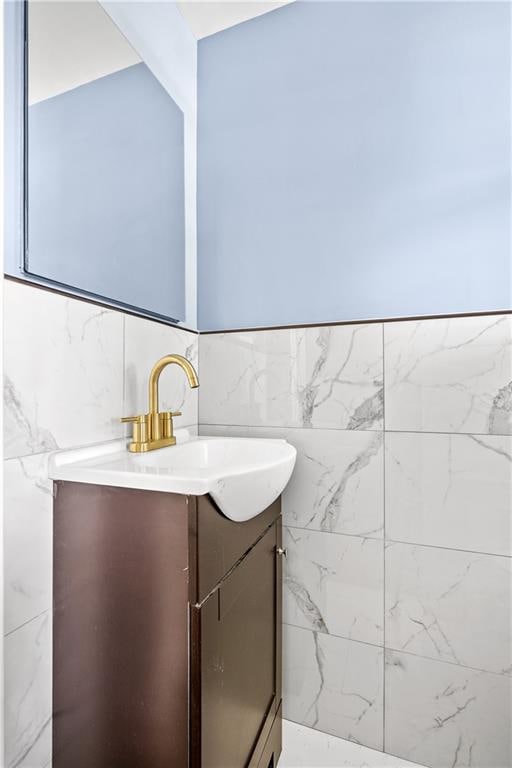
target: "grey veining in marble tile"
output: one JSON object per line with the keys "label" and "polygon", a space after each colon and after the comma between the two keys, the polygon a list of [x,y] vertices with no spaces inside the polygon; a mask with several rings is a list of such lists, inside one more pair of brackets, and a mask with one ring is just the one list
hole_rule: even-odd
{"label": "grey veining in marble tile", "polygon": [[354,429],[382,429],[383,393],[382,331],[380,324],[364,324],[359,326],[337,326],[206,335],[200,338],[202,375],[205,387],[201,395],[200,421],[204,424]]}
{"label": "grey veining in marble tile", "polygon": [[51,754],[52,684],[51,615],[45,613],[9,635],[5,640],[5,751],[7,768],[45,768],[51,764]]}
{"label": "grey veining in marble tile", "polygon": [[288,623],[326,633],[380,645],[383,641],[383,541],[293,528],[285,528],[283,538],[288,555],[285,563],[284,582],[284,621]]}
{"label": "grey veining in marble tile", "polygon": [[512,555],[512,437],[488,435],[458,435],[403,433],[387,433],[385,437],[386,450],[386,525],[388,538],[402,541],[507,555]]}
{"label": "grey veining in marble tile", "polygon": [[330,427],[353,430],[361,429],[366,430],[382,428],[383,400],[382,326],[378,324],[362,324],[351,326],[331,326],[304,329],[297,332],[297,372],[298,396],[301,409],[301,427]]}
{"label": "grey veining in marble tile", "polygon": [[346,739],[382,750],[383,738],[383,650],[376,647],[300,628],[284,625],[283,684],[284,716],[291,720]]}
{"label": "grey veining in marble tile", "polygon": [[387,544],[386,549],[386,645],[391,648],[496,673],[512,674],[512,558],[401,544]]}
{"label": "grey veining in marble tile", "polygon": [[386,429],[483,434],[512,434],[512,316],[501,315],[390,323],[385,326]]}
{"label": "grey veining in marble tile", "polygon": [[5,281],[4,311],[9,320],[6,324],[4,351],[5,458],[10,458],[121,437],[122,429],[117,419],[121,416],[123,384],[123,318],[121,313],[102,309],[88,303],[10,281]]}
{"label": "grey veining in marble tile", "polygon": [[436,768],[508,768],[512,765],[511,724],[512,681],[509,677],[471,670],[457,665],[432,660],[386,650],[386,686],[385,747],[387,752]]}
{"label": "grey veining in marble tile", "polygon": [[493,399],[492,405],[489,417],[489,432],[493,434],[508,434],[512,433],[511,422],[512,424],[512,381],[499,389],[496,395]]}
{"label": "grey veining in marble tile", "polygon": [[291,525],[325,531],[375,537],[382,537],[383,527],[383,439],[381,433],[325,430],[290,430],[286,435],[286,439],[297,448],[298,453],[296,467],[290,483],[283,495],[283,513],[285,522]]}
{"label": "grey veining in marble tile", "polygon": [[383,538],[384,499],[383,438],[382,433],[344,430],[296,429],[256,427],[235,427],[200,425],[201,434],[220,434],[237,436],[270,437],[284,438],[297,448],[297,460],[293,475],[283,495],[283,519],[286,524],[297,527],[376,538]]}
{"label": "grey veining in marble tile", "polygon": [[[184,330],[134,316],[125,316],[125,400],[124,409],[127,416],[146,412],[148,407],[148,383],[150,371],[157,360],[167,354],[174,353],[180,354],[188,359],[198,371],[198,356],[199,336]],[[183,372],[174,365],[163,370],[160,379],[160,404],[161,410],[181,411],[182,415],[175,420],[175,428],[198,424],[198,389],[191,389]]]}
{"label": "grey veining in marble tile", "polygon": [[47,475],[47,454],[4,461],[4,631],[9,632],[52,607],[52,484]]}
{"label": "grey veining in marble tile", "polygon": [[4,379],[4,403],[5,425],[4,433],[6,437],[6,442],[11,442],[13,446],[11,450],[17,451],[15,445],[19,446],[18,450],[23,453],[38,453],[58,449],[56,440],[51,431],[32,422],[25,413],[20,396],[17,392],[14,383],[6,373]]}

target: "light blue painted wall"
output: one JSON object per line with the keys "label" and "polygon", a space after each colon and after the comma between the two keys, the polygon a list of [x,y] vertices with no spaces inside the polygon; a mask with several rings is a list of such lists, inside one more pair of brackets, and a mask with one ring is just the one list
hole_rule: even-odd
{"label": "light blue painted wall", "polygon": [[28,112],[28,264],[30,273],[165,316],[183,321],[185,314],[184,124],[182,112],[145,64],[141,63],[129,67],[30,106]]}
{"label": "light blue painted wall", "polygon": [[198,67],[198,205],[199,327],[207,329],[501,309],[511,307],[510,195],[510,4],[479,2],[298,2],[200,41]]}

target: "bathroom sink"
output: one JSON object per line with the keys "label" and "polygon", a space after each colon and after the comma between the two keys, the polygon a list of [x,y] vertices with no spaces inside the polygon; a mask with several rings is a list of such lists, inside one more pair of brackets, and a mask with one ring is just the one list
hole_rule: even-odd
{"label": "bathroom sink", "polygon": [[185,430],[177,430],[177,445],[140,454],[128,453],[125,440],[56,453],[50,458],[49,473],[50,479],[195,495],[210,494],[224,515],[232,520],[243,522],[259,514],[279,496],[289,481],[296,459],[296,449],[285,440],[277,439],[218,437],[193,437]]}

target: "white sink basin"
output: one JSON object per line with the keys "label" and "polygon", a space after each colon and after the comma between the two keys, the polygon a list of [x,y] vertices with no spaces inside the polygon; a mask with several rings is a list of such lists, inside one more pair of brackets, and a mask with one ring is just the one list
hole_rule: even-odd
{"label": "white sink basin", "polygon": [[212,437],[191,437],[186,430],[177,430],[177,445],[141,454],[132,454],[127,451],[127,442],[123,440],[54,454],[50,460],[49,475],[50,479],[196,495],[210,494],[224,515],[232,520],[243,522],[259,514],[280,495],[290,478],[296,461],[296,449],[284,440],[275,439]]}

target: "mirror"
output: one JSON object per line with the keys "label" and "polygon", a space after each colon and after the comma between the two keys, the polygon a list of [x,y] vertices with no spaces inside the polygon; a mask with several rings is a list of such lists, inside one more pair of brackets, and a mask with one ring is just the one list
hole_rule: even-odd
{"label": "mirror", "polygon": [[185,317],[184,114],[114,23],[102,5],[97,1],[73,2],[29,0],[26,15],[27,33],[25,175],[25,270],[32,275],[147,313],[178,321]]}

